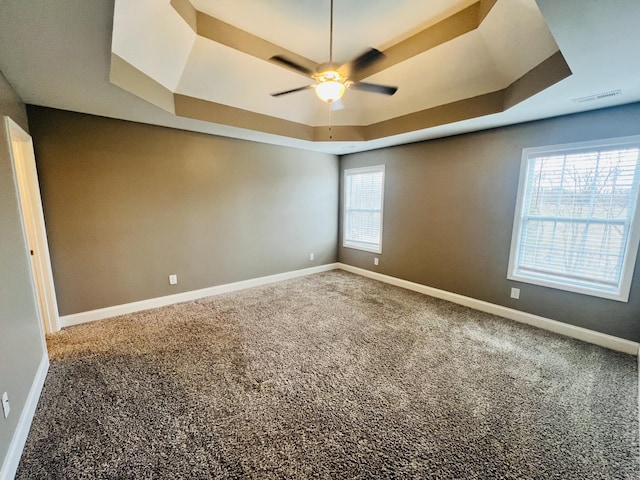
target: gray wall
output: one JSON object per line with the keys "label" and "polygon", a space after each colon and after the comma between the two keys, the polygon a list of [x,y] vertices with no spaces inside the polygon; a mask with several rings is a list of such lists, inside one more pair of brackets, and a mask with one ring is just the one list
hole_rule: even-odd
{"label": "gray wall", "polygon": [[[64,315],[330,263],[337,261],[338,189],[339,177],[338,160],[335,156],[152,126],[39,107],[28,106],[29,122],[34,140],[55,284],[60,313]],[[178,274],[179,283],[175,287],[168,284],[168,274]],[[309,261],[309,253],[315,253],[315,261]]]}
{"label": "gray wall", "polygon": [[[340,238],[339,261],[399,278],[636,341],[640,341],[640,268],[636,267],[628,304],[506,280],[522,148],[640,134],[640,104],[625,106],[414,144],[341,157],[341,169],[380,164],[386,164],[383,246],[383,254],[377,255],[342,247]],[[521,288],[520,300],[510,299],[510,287]],[[380,257],[379,267],[373,267],[374,256]]]}
{"label": "gray wall", "polygon": [[[4,391],[8,392],[12,412],[6,420],[0,413],[0,466],[5,459],[9,445],[18,425],[19,419],[40,362],[45,353],[43,345],[31,277],[28,250],[23,231],[12,165],[4,132],[4,120],[2,120],[0,139],[0,274],[2,278],[2,285],[0,289],[0,396]],[[0,72],[0,116],[9,116],[24,129],[28,128],[25,107],[4,76]]]}

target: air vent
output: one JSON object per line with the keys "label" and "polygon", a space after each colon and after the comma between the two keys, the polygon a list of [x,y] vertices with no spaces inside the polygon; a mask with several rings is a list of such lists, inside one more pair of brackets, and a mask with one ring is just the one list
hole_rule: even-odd
{"label": "air vent", "polygon": [[589,96],[577,98],[573,99],[573,102],[578,103],[584,103],[593,101],[606,99],[617,96],[621,95],[621,90],[613,90],[615,91],[605,92]]}

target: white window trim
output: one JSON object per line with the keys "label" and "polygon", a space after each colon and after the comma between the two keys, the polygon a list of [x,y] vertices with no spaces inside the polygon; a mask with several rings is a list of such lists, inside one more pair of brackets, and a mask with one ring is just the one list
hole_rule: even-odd
{"label": "white window trim", "polygon": [[[375,165],[377,166],[372,166],[348,169],[344,169],[343,184],[343,191],[344,205],[342,210],[343,218],[343,247],[380,254],[382,253],[383,227],[385,179],[385,165]],[[347,214],[346,209],[347,201],[347,176],[350,175],[362,173],[369,173],[372,172],[381,172],[382,174],[380,221],[380,240],[378,246],[370,248],[357,242],[351,242],[346,239],[346,218]]]}
{"label": "white window trim", "polygon": [[583,286],[566,284],[550,279],[551,275],[542,274],[538,277],[519,275],[515,273],[519,247],[522,222],[522,210],[525,194],[525,188],[529,159],[544,153],[557,153],[566,150],[587,149],[596,147],[600,149],[613,146],[620,147],[627,145],[640,146],[640,135],[601,140],[528,148],[523,149],[520,170],[516,207],[514,217],[507,278],[510,280],[609,299],[624,302],[628,301],[640,239],[640,193],[636,198],[635,212],[631,220],[627,246],[623,262],[620,283],[618,290],[604,291],[588,285]]}

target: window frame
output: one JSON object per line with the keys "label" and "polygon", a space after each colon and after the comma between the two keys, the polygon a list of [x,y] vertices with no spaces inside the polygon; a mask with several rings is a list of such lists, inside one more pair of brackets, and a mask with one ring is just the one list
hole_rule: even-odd
{"label": "window frame", "polygon": [[[623,257],[618,288],[607,289],[596,287],[593,283],[576,281],[572,283],[562,281],[561,276],[542,273],[538,275],[531,274],[525,275],[518,271],[518,262],[524,219],[523,210],[528,184],[529,162],[541,156],[563,155],[584,150],[602,151],[615,147],[625,148],[634,146],[640,148],[640,135],[631,136],[528,148],[522,150],[516,205],[512,233],[507,278],[510,280],[613,300],[623,302],[628,302],[629,295],[640,241],[640,186],[636,187],[634,211],[630,217],[628,234],[626,240],[626,246]],[[640,172],[640,157],[635,171]]]}
{"label": "window frame", "polygon": [[[346,169],[343,171],[343,206],[342,210],[343,218],[343,224],[342,233],[343,239],[342,246],[348,248],[374,253],[381,254],[382,252],[383,230],[384,208],[385,174],[385,164],[379,165]],[[357,241],[348,239],[347,236],[348,214],[347,208],[348,202],[348,191],[347,193],[348,184],[347,179],[349,176],[366,173],[378,173],[382,173],[380,207],[380,232],[379,241],[377,245],[373,247],[369,247]]]}

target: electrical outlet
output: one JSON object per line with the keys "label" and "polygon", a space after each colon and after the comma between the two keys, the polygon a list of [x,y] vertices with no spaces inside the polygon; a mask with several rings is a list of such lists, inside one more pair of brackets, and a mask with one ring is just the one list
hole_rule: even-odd
{"label": "electrical outlet", "polygon": [[520,289],[518,288],[511,288],[511,295],[510,293],[511,298],[515,299],[519,299],[520,297]]}
{"label": "electrical outlet", "polygon": [[314,253],[310,253],[309,256],[309,260],[312,261],[314,260]]}
{"label": "electrical outlet", "polygon": [[177,275],[175,274],[171,274],[173,275],[169,275],[169,284],[172,285],[176,285],[178,282]]}
{"label": "electrical outlet", "polygon": [[380,258],[376,257],[374,259],[374,265],[377,266],[379,265],[379,259]]}
{"label": "electrical outlet", "polygon": [[7,418],[10,412],[10,406],[7,392],[4,392],[2,396],[2,407],[4,415],[4,418]]}

